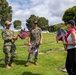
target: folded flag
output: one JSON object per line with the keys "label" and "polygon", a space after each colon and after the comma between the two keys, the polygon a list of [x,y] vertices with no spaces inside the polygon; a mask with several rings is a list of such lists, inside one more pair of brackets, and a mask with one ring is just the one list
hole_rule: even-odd
{"label": "folded flag", "polygon": [[21,30],[18,35],[21,39],[25,39],[28,35],[28,32],[24,30]]}
{"label": "folded flag", "polygon": [[63,29],[59,29],[57,32],[56,37],[57,42],[60,41],[64,40],[62,39],[65,38],[66,38],[67,32],[67,31]]}

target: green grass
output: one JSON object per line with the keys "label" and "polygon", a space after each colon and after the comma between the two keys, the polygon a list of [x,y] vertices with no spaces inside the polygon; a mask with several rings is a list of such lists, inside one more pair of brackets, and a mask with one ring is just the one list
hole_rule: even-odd
{"label": "green grass", "polygon": [[[55,33],[44,33],[43,36],[43,43],[40,47],[40,52],[44,53],[43,54],[39,54],[38,65],[39,66],[35,66],[32,62],[28,67],[25,67],[24,65],[26,62],[28,54],[28,48],[27,46],[23,46],[25,42],[26,43],[27,43],[27,39],[29,38],[27,38],[24,40],[18,39],[15,43],[17,47],[17,56],[13,64],[15,64],[13,65],[15,66],[10,69],[8,69],[4,68],[4,63],[5,65],[4,61],[0,62],[0,75],[67,75],[67,73],[64,73],[60,71],[62,67],[64,67],[66,55],[66,51],[63,50],[63,47],[62,42],[59,42],[57,45],[55,37],[56,36]],[[3,41],[1,35],[0,36],[0,60],[4,60],[3,45]],[[48,50],[52,50],[52,52],[45,52]],[[14,34],[17,35],[17,33]],[[32,61],[33,63],[33,60]]]}

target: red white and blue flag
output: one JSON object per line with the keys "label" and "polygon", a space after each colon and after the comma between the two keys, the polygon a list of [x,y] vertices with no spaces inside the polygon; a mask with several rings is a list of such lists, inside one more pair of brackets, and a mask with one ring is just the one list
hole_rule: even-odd
{"label": "red white and blue flag", "polygon": [[36,47],[30,46],[29,46],[28,50],[30,54],[35,55],[36,51],[37,53]]}
{"label": "red white and blue flag", "polygon": [[28,35],[28,32],[24,30],[21,30],[18,35],[21,39],[25,39]]}
{"label": "red white and blue flag", "polygon": [[62,41],[64,37],[65,40],[67,33],[67,31],[63,29],[60,29],[57,31],[56,38],[57,43],[58,41]]}

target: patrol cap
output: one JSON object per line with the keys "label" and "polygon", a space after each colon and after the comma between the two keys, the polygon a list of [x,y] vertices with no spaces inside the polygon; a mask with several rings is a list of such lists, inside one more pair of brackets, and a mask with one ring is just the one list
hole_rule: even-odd
{"label": "patrol cap", "polygon": [[66,22],[66,24],[70,24],[75,27],[75,21],[73,20],[68,20],[70,21]]}
{"label": "patrol cap", "polygon": [[7,25],[11,24],[10,21],[5,21],[5,25]]}

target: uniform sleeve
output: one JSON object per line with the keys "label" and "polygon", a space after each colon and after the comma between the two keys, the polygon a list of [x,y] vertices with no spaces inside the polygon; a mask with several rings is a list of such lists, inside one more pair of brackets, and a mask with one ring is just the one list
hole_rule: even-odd
{"label": "uniform sleeve", "polygon": [[40,35],[42,31],[40,27],[39,29]]}
{"label": "uniform sleeve", "polygon": [[30,38],[30,32],[29,30],[28,35]]}
{"label": "uniform sleeve", "polygon": [[6,36],[6,31],[4,29],[2,32],[2,36],[3,40],[8,41],[12,40],[10,38]]}
{"label": "uniform sleeve", "polygon": [[14,31],[12,31],[13,34],[12,35],[14,38]]}
{"label": "uniform sleeve", "polygon": [[28,35],[30,36],[28,37],[31,37],[32,27],[29,31]]}

